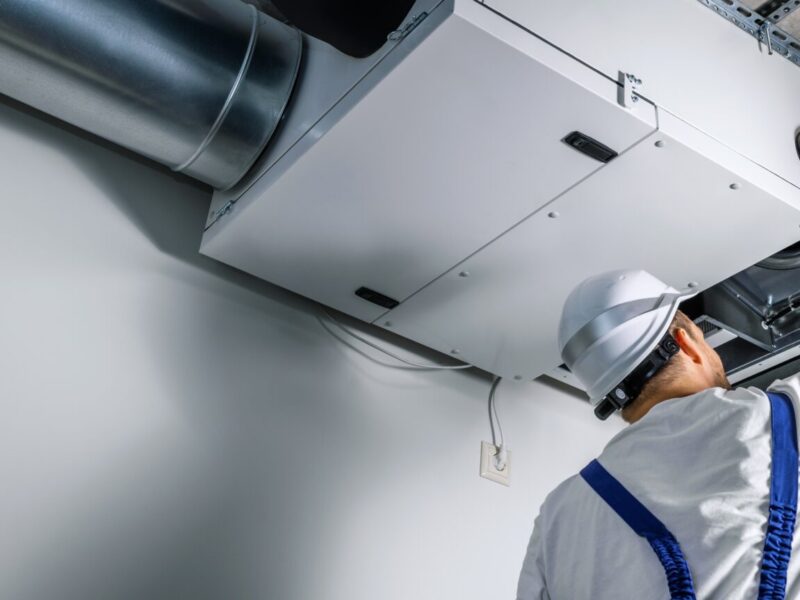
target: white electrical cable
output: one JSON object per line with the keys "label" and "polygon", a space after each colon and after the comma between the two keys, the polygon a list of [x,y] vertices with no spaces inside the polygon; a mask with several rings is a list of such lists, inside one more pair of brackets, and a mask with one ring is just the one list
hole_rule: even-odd
{"label": "white electrical cable", "polygon": [[329,324],[318,315],[316,318],[320,325],[335,339],[342,344],[350,348],[354,351],[373,362],[384,367],[403,370],[418,370],[412,367],[392,362],[386,362],[375,357],[366,350],[368,349],[359,345],[357,341],[346,338],[344,334],[338,329],[334,330],[332,325]]}
{"label": "white electrical cable", "polygon": [[[505,470],[507,463],[507,451],[505,447],[504,436],[496,406],[496,391],[502,378],[498,376],[492,382],[489,395],[489,414],[492,442],[497,451],[494,458],[496,467],[499,471]],[[397,360],[413,369],[420,370],[458,370],[472,368],[468,364],[452,366],[423,364],[410,361],[376,344],[352,331],[341,323],[328,312],[323,310],[325,315],[335,327],[347,335],[388,356]],[[330,329],[322,318],[317,317],[323,328],[335,339],[350,346],[346,341],[340,338]],[[383,363],[379,363],[388,366],[394,366]],[[355,346],[351,347],[360,352]],[[499,444],[498,439],[499,432]]]}
{"label": "white electrical cable", "polygon": [[[451,366],[432,364],[423,364],[410,361],[376,344],[352,331],[341,323],[326,311],[323,311],[330,321],[340,330],[346,334],[375,349],[411,367],[421,370],[459,370],[472,368],[472,365],[467,364]],[[320,320],[324,328],[332,335],[334,334],[324,326],[324,322]]]}
{"label": "white electrical cable", "polygon": [[[507,451],[505,446],[502,428],[496,406],[496,392],[502,378],[497,376],[492,383],[489,394],[489,416],[492,442],[497,451],[494,458],[496,467],[499,471],[503,471],[507,464]],[[497,436],[495,430],[495,423],[499,434],[500,443],[497,443]]]}
{"label": "white electrical cable", "polygon": [[[489,413],[492,441],[495,446],[499,447],[504,445],[504,438],[499,418],[496,407],[496,399],[495,401],[496,391],[502,378],[498,376],[494,380],[490,389],[489,398]],[[497,437],[495,431],[495,422],[496,424],[500,439],[500,444],[497,443]]]}

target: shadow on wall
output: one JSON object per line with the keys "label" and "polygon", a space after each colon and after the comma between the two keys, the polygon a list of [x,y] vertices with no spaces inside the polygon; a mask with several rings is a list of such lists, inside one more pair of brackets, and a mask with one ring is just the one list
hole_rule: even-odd
{"label": "shadow on wall", "polygon": [[[310,316],[320,308],[313,302],[197,253],[212,190],[140,157],[14,101],[0,98],[0,128],[54,148],[74,165],[143,236],[144,242],[197,271],[199,278],[183,269],[170,269],[166,275],[190,280],[198,295],[189,306],[166,298],[144,304],[147,313],[106,333],[132,333],[146,341],[147,359],[140,362],[121,351],[115,362],[131,370],[98,394],[96,385],[78,383],[57,400],[74,403],[73,412],[82,418],[119,393],[123,402],[136,402],[118,391],[128,385],[139,393],[154,390],[165,411],[175,410],[180,427],[170,422],[150,438],[114,455],[102,468],[73,463],[73,469],[87,480],[83,489],[51,499],[61,515],[36,543],[32,557],[22,558],[10,581],[0,581],[0,597],[26,600],[106,598],[131,599],[301,598],[307,566],[327,559],[309,552],[315,542],[336,529],[339,510],[353,500],[339,485],[343,468],[339,457],[352,457],[351,440],[376,448],[386,444],[385,430],[395,431],[394,423],[381,422],[359,388],[369,383],[394,392],[404,386],[413,401],[415,390],[429,386],[429,380],[403,380],[392,370],[369,373],[370,365],[329,338]],[[392,478],[392,472],[373,463],[365,467],[352,460],[343,462],[355,481],[361,472],[370,473],[373,487]],[[131,180],[131,161],[164,175]],[[124,434],[127,425],[116,418],[94,422]],[[399,345],[436,361],[435,353],[404,340]],[[35,466],[45,477],[54,463],[44,459]],[[100,441],[90,445],[98,456],[110,450]],[[64,450],[65,442],[49,441],[53,453]],[[193,193],[166,194],[164,190],[182,188]],[[234,286],[215,285],[205,274]],[[144,375],[150,385],[142,387],[136,380]],[[92,436],[90,424],[80,435]],[[283,449],[295,444],[289,458]],[[55,135],[54,127],[72,135]]]}
{"label": "shadow on wall", "polygon": [[[0,128],[15,131],[57,149],[72,160],[115,206],[156,248],[190,266],[236,286],[250,291],[286,306],[320,314],[323,305],[203,255],[199,251],[213,191],[210,187],[183,175],[173,172],[169,168],[10,98],[0,95],[0,105],[33,118],[25,119],[15,118],[14,112],[0,111]],[[198,194],[186,194],[168,198],[151,184],[149,189],[131,185],[127,160],[157,171],[181,185],[197,190]],[[370,332],[407,351],[416,353],[434,362],[441,361],[444,355],[402,337],[372,326],[337,312],[337,318],[350,325]],[[53,126],[75,137],[51,135]],[[85,142],[101,147],[113,156],[97,152]],[[294,258],[300,266],[314,257],[298,257]]]}
{"label": "shadow on wall", "polygon": [[[200,254],[199,249],[211,198],[212,188],[173,171],[166,167],[5,96],[0,96],[0,104],[34,118],[19,119],[9,112],[0,112],[0,127],[13,130],[58,149],[71,159],[88,177],[100,187],[108,198],[159,250],[190,265],[240,286],[272,296],[277,300],[296,302],[300,297]],[[200,195],[186,195],[165,199],[161,193],[144,193],[140,187],[130,185],[130,175],[125,161],[119,161],[118,156],[158,171],[177,182],[205,194],[199,202]],[[87,152],[87,147],[78,139],[100,146],[118,159],[93,151]],[[52,126],[74,135],[76,139],[66,136],[52,136]]]}

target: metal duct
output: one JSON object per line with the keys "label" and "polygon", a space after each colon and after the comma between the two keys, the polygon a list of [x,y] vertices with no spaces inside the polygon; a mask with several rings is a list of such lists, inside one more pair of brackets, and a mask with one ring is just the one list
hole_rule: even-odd
{"label": "metal duct", "polygon": [[0,92],[218,188],[225,189],[236,183],[248,170],[268,142],[288,102],[300,62],[302,43],[300,32],[237,0],[0,0]]}

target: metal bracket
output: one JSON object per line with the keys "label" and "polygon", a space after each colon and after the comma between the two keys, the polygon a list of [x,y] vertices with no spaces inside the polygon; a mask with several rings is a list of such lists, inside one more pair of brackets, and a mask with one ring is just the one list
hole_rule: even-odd
{"label": "metal bracket", "polygon": [[642,80],[632,74],[619,71],[619,78],[621,86],[619,101],[620,105],[626,108],[632,108],[635,103],[639,101],[639,97],[635,92],[642,83]]}
{"label": "metal bracket", "polygon": [[413,30],[428,16],[428,12],[424,11],[415,15],[404,25],[400,28],[388,33],[387,40],[396,42],[401,40],[404,38]]}
{"label": "metal bracket", "polygon": [[219,219],[228,214],[232,211],[233,206],[235,202],[234,200],[229,200],[221,207],[212,213],[209,225],[205,228],[208,229],[212,225],[216,223]]}
{"label": "metal bracket", "polygon": [[793,1],[777,0],[766,5],[764,9],[755,10],[740,0],[698,0],[703,4],[758,40],[767,45],[767,49],[770,54],[775,53],[785,57],[796,65],[800,65],[800,41],[779,27],[780,21],[797,9],[800,5],[795,5]]}
{"label": "metal bracket", "polygon": [[760,38],[762,42],[766,41],[769,56],[773,54],[772,39],[770,28],[770,24],[766,21],[762,26],[760,32]]}

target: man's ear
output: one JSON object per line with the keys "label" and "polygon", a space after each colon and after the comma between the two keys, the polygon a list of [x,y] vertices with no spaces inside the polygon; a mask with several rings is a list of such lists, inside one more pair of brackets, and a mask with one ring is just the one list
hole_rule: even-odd
{"label": "man's ear", "polygon": [[675,329],[672,335],[680,348],[692,362],[699,364],[704,363],[704,358],[697,343],[685,329],[679,327]]}

